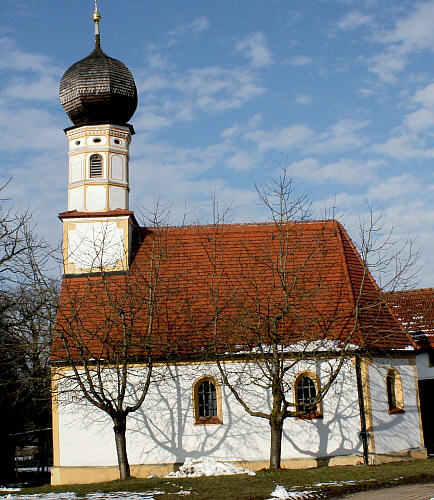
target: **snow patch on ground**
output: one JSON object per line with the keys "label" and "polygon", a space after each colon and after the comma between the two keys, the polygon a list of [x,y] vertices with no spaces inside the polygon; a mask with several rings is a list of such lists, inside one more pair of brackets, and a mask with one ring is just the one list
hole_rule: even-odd
{"label": "snow patch on ground", "polygon": [[[87,494],[86,496],[81,498],[92,500],[156,500],[155,496],[161,495],[165,492],[156,490],[155,491],[143,492],[96,492]],[[74,500],[78,498],[74,492],[67,492],[65,493],[53,493],[30,495],[13,495],[9,494],[5,499],[18,500]],[[187,495],[191,493],[182,490],[176,493],[170,493],[173,495]]]}
{"label": "snow patch on ground", "polygon": [[241,474],[256,475],[253,471],[243,468],[227,462],[218,461],[212,458],[203,458],[197,459],[187,458],[184,463],[179,469],[178,471],[170,472],[167,477],[171,477],[171,478],[211,476],[226,475]]}
{"label": "snow patch on ground", "polygon": [[310,491],[294,491],[288,492],[283,486],[277,485],[275,489],[271,494],[271,498],[268,500],[275,500],[276,498],[280,500],[300,500],[312,498],[314,492]]}
{"label": "snow patch on ground", "polygon": [[12,492],[21,491],[21,489],[19,488],[9,488],[1,486],[0,487],[0,492]]}

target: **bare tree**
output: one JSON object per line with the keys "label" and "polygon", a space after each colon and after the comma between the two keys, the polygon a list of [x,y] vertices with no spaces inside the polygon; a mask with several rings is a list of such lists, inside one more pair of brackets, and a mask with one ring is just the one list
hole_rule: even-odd
{"label": "bare tree", "polygon": [[[225,212],[220,213],[216,204],[211,238],[202,239],[203,250],[208,257],[207,295],[211,309],[210,326],[213,331],[212,349],[223,381],[246,412],[252,416],[268,420],[270,427],[270,469],[280,469],[283,425],[287,417],[314,418],[319,416],[321,402],[345,364],[357,356],[404,342],[400,326],[387,307],[368,267],[370,255],[375,254],[377,270],[396,261],[397,255],[384,257],[379,246],[374,245],[376,227],[373,219],[369,228],[363,231],[360,256],[342,226],[336,220],[310,221],[310,205],[306,196],[296,196],[292,181],[284,170],[279,179],[257,190],[260,202],[269,210],[270,222],[257,230],[245,231],[241,245],[238,237],[235,247],[231,237],[232,226],[225,226]],[[321,381],[315,387],[295,388],[296,374],[310,364],[314,366],[319,359],[325,363]],[[415,259],[411,254],[396,267],[394,279],[400,278]]]}
{"label": "bare tree", "polygon": [[120,476],[122,480],[131,476],[127,453],[126,440],[127,417],[143,406],[154,376],[154,361],[165,356],[164,337],[159,334],[159,318],[164,312],[165,298],[170,291],[162,271],[168,253],[167,232],[157,216],[158,209],[154,215],[151,229],[136,228],[135,243],[133,250],[132,261],[128,270],[120,273],[107,273],[102,266],[87,274],[70,277],[65,276],[63,280],[56,332],[51,355],[57,384],[58,397],[65,392],[72,392],[74,398],[81,398],[109,416],[112,421]]}
{"label": "bare tree", "polygon": [[[36,227],[29,213],[16,211],[8,199],[1,199],[0,204],[0,363],[1,368],[0,383],[0,401],[2,428],[0,439],[4,440],[7,434],[48,426],[50,418],[49,370],[48,365],[52,329],[57,299],[57,287],[54,269],[56,265],[53,259],[54,250],[36,234]],[[7,444],[3,442],[2,448],[6,449]],[[11,461],[13,457],[6,457]]]}

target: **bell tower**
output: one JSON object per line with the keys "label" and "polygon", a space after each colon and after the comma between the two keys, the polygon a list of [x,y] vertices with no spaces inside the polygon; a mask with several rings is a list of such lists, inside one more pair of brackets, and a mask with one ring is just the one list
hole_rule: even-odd
{"label": "bell tower", "polygon": [[74,125],[65,130],[69,148],[68,187],[68,209],[59,215],[63,223],[64,274],[75,274],[106,271],[122,271],[128,269],[131,251],[132,232],[137,224],[133,213],[129,209],[129,146],[135,129],[128,122],[135,112],[137,105],[137,92],[133,76],[123,63],[106,55],[101,49],[100,26],[101,17],[95,0],[93,19],[95,27],[95,46],[91,54],[73,65],[63,75],[60,85],[60,102]]}

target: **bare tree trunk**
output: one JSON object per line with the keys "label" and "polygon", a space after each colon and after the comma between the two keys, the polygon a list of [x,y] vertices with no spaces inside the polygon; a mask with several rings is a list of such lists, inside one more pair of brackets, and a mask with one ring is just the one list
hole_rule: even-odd
{"label": "bare tree trunk", "polygon": [[113,429],[115,434],[115,439],[118,462],[120,477],[121,480],[126,479],[130,477],[130,468],[127,455],[126,444],[126,416],[121,416],[114,419],[114,425]]}
{"label": "bare tree trunk", "polygon": [[283,421],[270,419],[269,422],[271,432],[270,449],[270,469],[281,469],[281,449],[283,426]]}

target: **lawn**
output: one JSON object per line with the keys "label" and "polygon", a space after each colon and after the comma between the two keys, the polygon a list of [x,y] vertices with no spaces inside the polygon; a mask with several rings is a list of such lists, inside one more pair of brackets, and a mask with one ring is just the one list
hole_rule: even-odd
{"label": "lawn", "polygon": [[[132,479],[125,481],[118,481],[88,485],[79,485],[59,487],[46,486],[24,490],[16,495],[22,495],[69,492],[75,492],[79,497],[94,492],[162,492],[154,495],[156,500],[171,498],[188,498],[212,500],[227,500],[234,499],[262,500],[270,498],[277,485],[284,486],[288,492],[311,491],[309,498],[329,498],[352,492],[385,486],[434,481],[434,459],[429,459],[367,467],[363,466],[330,467],[302,470],[259,471],[256,476],[239,475],[192,478],[172,478]],[[15,493],[10,493],[13,499]],[[0,494],[7,495],[8,491]]]}

